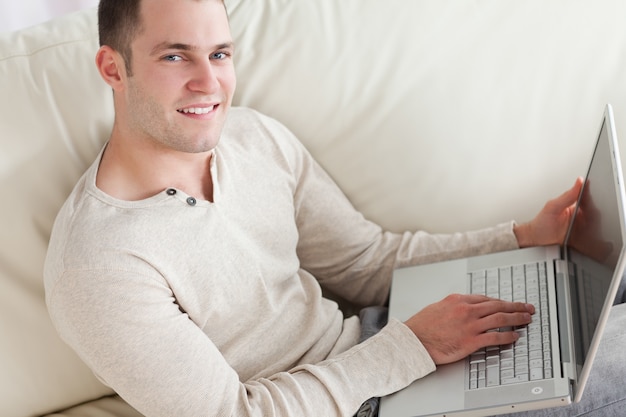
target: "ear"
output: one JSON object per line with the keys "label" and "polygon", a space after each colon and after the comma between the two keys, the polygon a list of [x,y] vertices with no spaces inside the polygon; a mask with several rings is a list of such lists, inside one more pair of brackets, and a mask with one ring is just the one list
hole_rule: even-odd
{"label": "ear", "polygon": [[104,81],[111,86],[113,90],[118,91],[124,88],[126,76],[126,70],[124,60],[120,54],[109,46],[103,45],[105,46],[100,47],[96,55],[96,65],[99,72]]}

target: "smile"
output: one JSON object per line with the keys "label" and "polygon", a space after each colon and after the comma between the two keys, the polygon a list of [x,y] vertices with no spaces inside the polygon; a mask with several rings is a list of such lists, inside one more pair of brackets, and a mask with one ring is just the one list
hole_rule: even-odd
{"label": "smile", "polygon": [[207,114],[213,110],[214,110],[216,106],[214,104],[213,106],[207,107],[193,107],[176,110],[180,113],[189,114],[196,114],[198,115]]}

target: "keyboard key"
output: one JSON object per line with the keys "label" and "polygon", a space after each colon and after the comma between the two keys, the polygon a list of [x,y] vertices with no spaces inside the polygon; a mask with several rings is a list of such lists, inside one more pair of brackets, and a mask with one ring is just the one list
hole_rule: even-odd
{"label": "keyboard key", "polygon": [[512,357],[509,359],[501,359],[500,366],[501,369],[513,369],[514,367],[514,360]]}
{"label": "keyboard key", "polygon": [[515,377],[511,378],[502,378],[501,380],[501,384],[503,385],[515,383],[525,382],[529,381],[529,377],[528,374],[524,374],[526,375],[516,375]]}
{"label": "keyboard key", "polygon": [[498,366],[493,366],[491,367],[487,367],[486,378],[486,385],[487,387],[491,387],[500,385],[500,370]]}
{"label": "keyboard key", "polygon": [[501,379],[504,380],[510,379],[514,378],[515,374],[515,373],[513,369],[505,369],[501,371]]}
{"label": "keyboard key", "polygon": [[530,371],[530,380],[539,380],[544,378],[543,372],[543,368],[531,368]]}

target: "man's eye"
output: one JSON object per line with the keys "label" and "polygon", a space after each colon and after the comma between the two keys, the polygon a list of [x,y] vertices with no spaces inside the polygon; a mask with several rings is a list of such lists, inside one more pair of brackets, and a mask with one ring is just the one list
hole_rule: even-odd
{"label": "man's eye", "polygon": [[213,59],[220,60],[226,59],[228,56],[229,55],[225,52],[217,52],[212,55],[212,57]]}
{"label": "man's eye", "polygon": [[176,55],[167,55],[163,57],[163,60],[172,62],[181,61],[182,59],[180,56]]}

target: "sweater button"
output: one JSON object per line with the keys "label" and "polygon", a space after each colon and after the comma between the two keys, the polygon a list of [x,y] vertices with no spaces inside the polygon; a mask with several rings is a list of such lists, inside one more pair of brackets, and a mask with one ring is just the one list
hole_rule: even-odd
{"label": "sweater button", "polygon": [[178,192],[175,190],[176,189],[170,188],[166,190],[166,193],[171,196],[175,195]]}
{"label": "sweater button", "polygon": [[191,206],[195,206],[197,201],[196,200],[196,199],[192,197],[188,197],[186,201],[187,201],[187,203]]}

